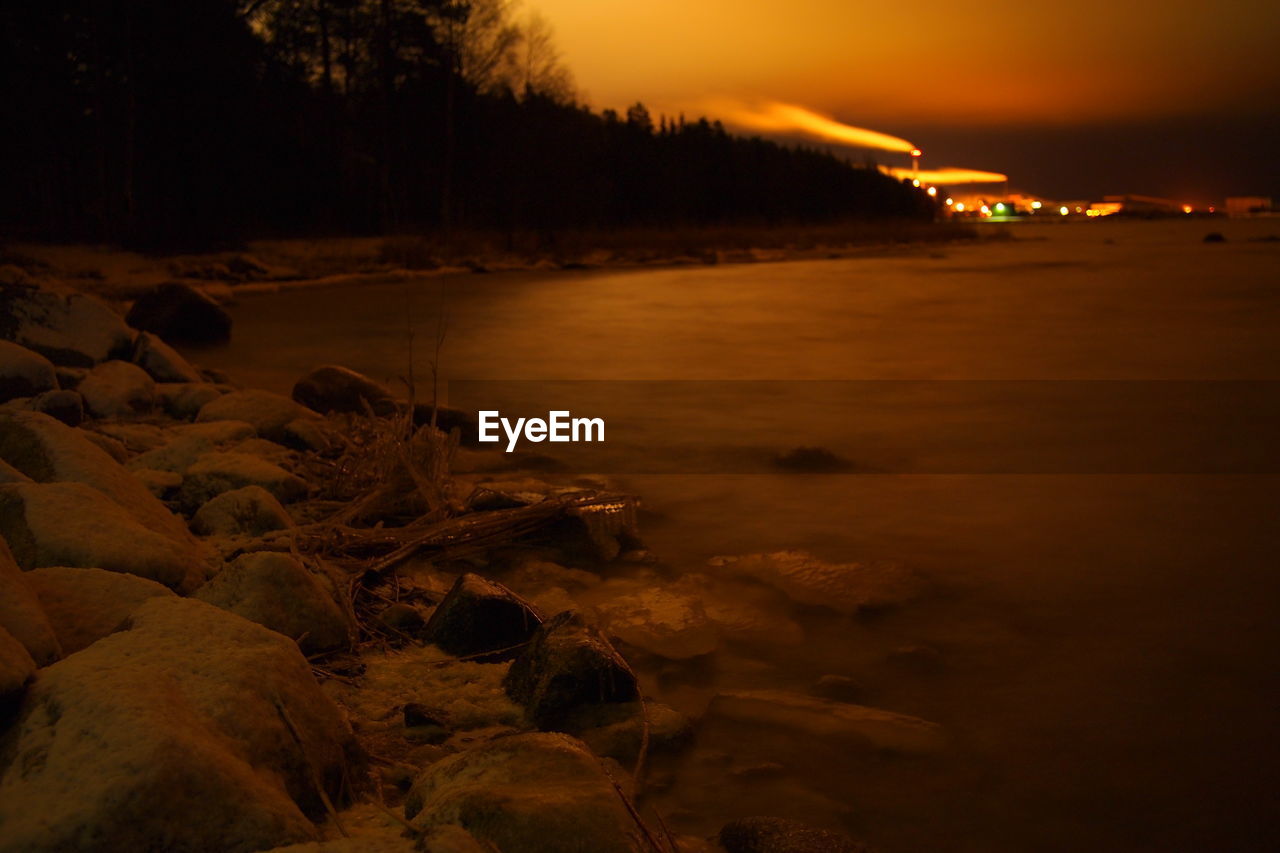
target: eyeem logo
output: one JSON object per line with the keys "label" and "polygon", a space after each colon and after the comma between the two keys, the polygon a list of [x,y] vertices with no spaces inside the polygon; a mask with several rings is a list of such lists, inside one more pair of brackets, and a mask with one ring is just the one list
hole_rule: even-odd
{"label": "eyeem logo", "polygon": [[580,442],[604,442],[604,423],[603,418],[573,418],[568,410],[549,411],[547,420],[539,418],[517,418],[513,424],[510,419],[501,417],[500,412],[493,410],[478,411],[478,441],[488,443],[500,442],[499,427],[505,433],[507,440],[506,452],[512,452],[521,437],[530,442],[548,441],[557,443]]}

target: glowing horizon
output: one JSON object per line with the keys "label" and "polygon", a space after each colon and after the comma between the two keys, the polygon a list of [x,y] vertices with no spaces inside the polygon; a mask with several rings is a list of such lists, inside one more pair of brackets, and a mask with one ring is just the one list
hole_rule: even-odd
{"label": "glowing horizon", "polygon": [[919,179],[922,185],[945,185],[993,183],[1003,183],[1008,181],[1008,176],[1002,173],[954,167],[947,167],[931,170],[894,167],[881,167],[882,171],[896,178],[906,180]]}
{"label": "glowing horizon", "polygon": [[901,153],[909,153],[918,147],[913,143],[901,138],[877,131],[844,123],[803,106],[775,101],[766,101],[752,104],[724,99],[709,99],[700,105],[713,116],[735,127],[759,131],[800,133],[809,137],[850,146]]}

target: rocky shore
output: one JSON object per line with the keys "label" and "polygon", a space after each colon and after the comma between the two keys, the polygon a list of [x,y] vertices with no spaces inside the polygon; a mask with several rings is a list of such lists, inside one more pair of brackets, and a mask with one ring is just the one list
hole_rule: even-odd
{"label": "rocky shore", "polygon": [[674,832],[650,795],[667,785],[680,757],[700,747],[728,754],[723,773],[746,773],[731,754],[740,731],[775,731],[849,755],[928,755],[945,748],[938,725],[857,703],[857,684],[835,674],[805,693],[771,689],[722,690],[694,715],[654,700],[652,685],[678,682],[721,653],[803,643],[793,609],[813,606],[846,615],[900,604],[925,592],[924,581],[896,564],[829,564],[802,552],[729,556],[700,572],[676,572],[645,549],[637,524],[637,500],[598,480],[551,478],[466,446],[466,414],[414,403],[343,367],[325,364],[300,378],[290,397],[250,388],[186,361],[174,345],[225,340],[231,320],[215,300],[186,284],[160,284],[115,307],[91,295],[11,276],[0,292],[0,852],[121,851],[705,851],[788,853],[867,850],[844,835],[767,815],[723,821],[721,832],[707,838]]}

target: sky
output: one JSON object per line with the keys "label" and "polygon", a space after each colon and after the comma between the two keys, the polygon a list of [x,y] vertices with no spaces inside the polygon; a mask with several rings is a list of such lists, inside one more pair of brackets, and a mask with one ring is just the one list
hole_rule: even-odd
{"label": "sky", "polygon": [[[1280,150],[1280,5],[1272,0],[1158,0],[1028,0],[962,4],[949,0],[862,2],[850,0],[527,0],[552,22],[561,51],[590,105],[619,108],[641,100],[656,111],[734,119],[765,104],[795,105],[848,124],[909,140],[926,152],[923,164],[1007,172],[1014,187],[1064,198],[1127,192],[1210,199],[1230,194],[1280,194],[1276,152]],[[903,155],[883,155],[895,164]]]}

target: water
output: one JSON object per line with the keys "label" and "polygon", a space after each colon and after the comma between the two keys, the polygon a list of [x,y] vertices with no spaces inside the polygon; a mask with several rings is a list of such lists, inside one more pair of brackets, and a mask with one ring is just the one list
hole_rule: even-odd
{"label": "water", "polygon": [[[673,566],[699,572],[712,555],[802,547],[829,559],[893,558],[914,566],[934,581],[933,595],[871,621],[806,614],[806,645],[769,660],[728,659],[701,685],[671,690],[669,701],[696,705],[718,685],[804,688],[817,674],[847,673],[867,686],[867,702],[943,723],[952,743],[942,757],[887,761],[797,754],[789,772],[718,779],[703,755],[691,757],[659,802],[685,832],[713,832],[717,819],[752,813],[785,814],[847,829],[889,851],[1270,850],[1276,829],[1278,658],[1276,475],[937,474],[846,475],[634,475],[623,479],[653,511],[645,538]],[[233,345],[195,355],[244,382],[286,392],[299,374],[320,363],[341,363],[391,382],[408,373],[407,329],[414,327],[415,375],[426,377],[441,291],[448,306],[444,376],[477,379],[727,379],[1280,380],[1280,244],[1249,239],[1280,231],[1278,223],[1173,221],[1017,227],[1015,241],[840,260],[657,270],[472,276],[339,291],[297,291],[246,298],[236,307]],[[903,645],[928,645],[940,653],[938,672],[893,666],[886,656]],[[720,408],[683,402],[669,416],[713,437]],[[904,427],[952,414],[928,408],[898,410],[882,427]],[[1225,245],[1200,242],[1208,229],[1226,233]]]}

